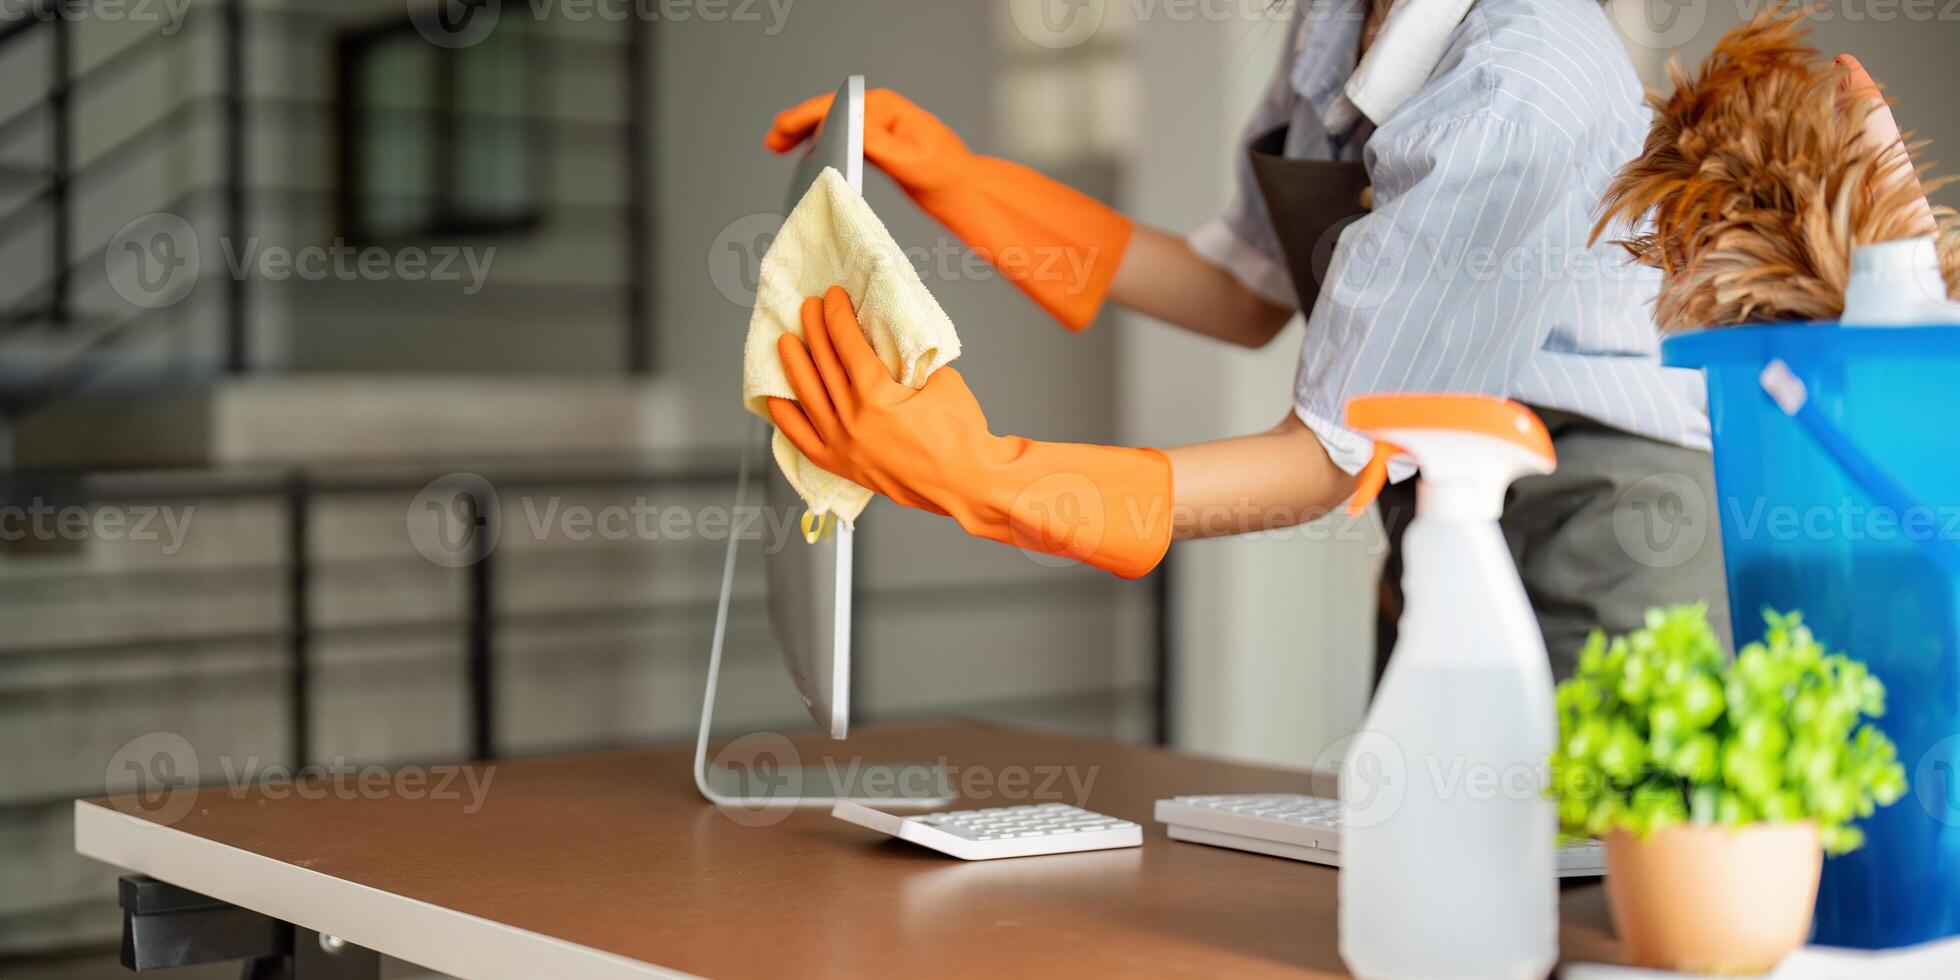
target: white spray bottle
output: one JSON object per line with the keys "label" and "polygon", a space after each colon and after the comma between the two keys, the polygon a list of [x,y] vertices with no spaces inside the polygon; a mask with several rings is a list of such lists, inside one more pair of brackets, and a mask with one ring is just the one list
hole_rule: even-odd
{"label": "white spray bottle", "polygon": [[1402,541],[1404,604],[1395,648],[1360,733],[1351,741],[1339,776],[1343,831],[1339,918],[1341,955],[1355,975],[1372,980],[1545,977],[1557,960],[1556,811],[1545,794],[1546,764],[1558,737],[1552,677],[1541,634],[1498,523],[1507,487],[1521,475],[1551,472],[1556,460],[1546,428],[1526,407],[1499,398],[1449,395],[1386,395],[1353,399],[1347,407],[1348,426],[1377,439],[1377,450],[1349,507],[1358,514],[1380,492],[1391,456],[1411,456],[1420,470],[1417,512]]}

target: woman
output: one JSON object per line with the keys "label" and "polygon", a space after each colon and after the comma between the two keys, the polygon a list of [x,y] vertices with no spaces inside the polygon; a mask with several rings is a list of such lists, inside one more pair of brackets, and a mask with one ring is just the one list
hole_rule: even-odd
{"label": "woman", "polygon": [[[908,505],[955,516],[970,533],[1066,555],[1129,577],[1150,571],[1173,539],[1238,533],[1317,518],[1349,496],[1373,444],[1341,423],[1348,398],[1381,391],[1473,391],[1513,398],[1537,409],[1554,434],[1559,471],[1515,486],[1502,520],[1560,677],[1590,629],[1630,630],[1651,605],[1702,599],[1716,616],[1726,614],[1701,379],[1659,366],[1651,306],[1658,280],[1607,244],[1588,246],[1595,206],[1613,172],[1639,153],[1649,120],[1629,58],[1595,0],[1303,0],[1292,22],[1292,48],[1248,126],[1234,199],[1221,218],[1185,239],[1145,226],[1028,169],[973,153],[935,117],[888,91],[868,98],[865,152],[924,209],[979,251],[1004,258],[1002,272],[1070,329],[1084,328],[1105,300],[1232,344],[1266,345],[1297,311],[1308,314],[1291,411],[1269,431],[1165,451],[1047,444],[989,434],[980,408],[955,371],[942,370],[916,393],[863,366],[864,345],[841,291],[804,311],[808,347],[787,336],[780,348],[799,399],[772,404],[775,423],[816,463]],[[780,114],[766,143],[784,153],[806,139],[829,104],[822,97]],[[1405,466],[1393,466],[1382,514],[1394,542],[1414,509]],[[1383,657],[1391,646],[1399,567],[1392,557],[1384,587]]]}

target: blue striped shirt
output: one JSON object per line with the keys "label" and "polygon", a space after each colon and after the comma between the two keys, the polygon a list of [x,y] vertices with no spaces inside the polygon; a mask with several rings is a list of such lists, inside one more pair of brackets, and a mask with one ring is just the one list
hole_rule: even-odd
{"label": "blue striped shirt", "polygon": [[[1371,442],[1340,424],[1348,398],[1368,393],[1406,391],[1479,392],[1581,415],[1623,431],[1699,449],[1709,447],[1705,395],[1699,373],[1661,367],[1652,313],[1659,273],[1633,264],[1610,241],[1587,247],[1596,207],[1613,172],[1640,152],[1650,121],[1629,57],[1596,0],[1401,0],[1369,55],[1394,59],[1357,69],[1357,51],[1368,0],[1302,0],[1293,20],[1293,49],[1246,128],[1246,140],[1287,124],[1287,156],[1362,161],[1373,183],[1373,211],[1343,230],[1306,325],[1295,389],[1295,411],[1350,473],[1367,461]],[[1193,248],[1275,303],[1298,305],[1261,196],[1242,153],[1236,190],[1225,215],[1192,236]],[[1387,117],[1373,120],[1356,102]]]}

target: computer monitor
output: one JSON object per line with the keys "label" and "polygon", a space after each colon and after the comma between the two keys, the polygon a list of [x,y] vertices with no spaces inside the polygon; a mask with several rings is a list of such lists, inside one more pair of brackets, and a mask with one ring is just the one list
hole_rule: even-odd
{"label": "computer monitor", "polygon": [[[921,763],[839,764],[826,756],[822,765],[808,765],[780,734],[762,733],[734,740],[712,764],[707,756],[741,535],[731,535],[727,546],[694,763],[695,784],[704,797],[725,808],[748,812],[784,807],[829,805],[840,800],[898,806],[943,806],[956,800],[948,772],[941,766]],[[851,621],[853,531],[832,520],[813,542],[793,534],[786,542],[769,541],[765,557],[769,622],[799,697],[817,724],[836,740],[848,733],[851,683]],[[852,74],[841,88],[810,149],[799,159],[790,185],[787,211],[794,208],[825,167],[836,167],[854,190],[863,190],[864,77]],[[805,505],[768,458],[769,425],[757,418],[745,442],[736,495],[736,511],[744,509],[753,458],[760,447],[766,528],[799,528]]]}
{"label": "computer monitor", "polygon": [[[830,519],[813,542],[794,536],[787,542],[773,542],[766,559],[770,624],[801,700],[817,724],[837,740],[847,737],[849,720],[853,530]],[[797,162],[784,213],[794,209],[825,168],[836,168],[854,190],[862,192],[864,105],[864,77],[853,74],[838,90],[830,111],[809,148]],[[766,466],[765,506],[772,512],[769,527],[795,527],[804,505],[778,468]]]}

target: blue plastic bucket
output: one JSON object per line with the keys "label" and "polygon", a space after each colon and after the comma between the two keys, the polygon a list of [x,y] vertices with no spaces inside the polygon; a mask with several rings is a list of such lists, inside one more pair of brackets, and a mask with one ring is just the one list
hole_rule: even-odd
{"label": "blue plastic bucket", "polygon": [[[1798,610],[1824,643],[1865,662],[1887,686],[1888,706],[1879,726],[1897,743],[1910,785],[1907,796],[1863,823],[1868,843],[1855,853],[1826,860],[1816,913],[1814,941],[1831,945],[1885,949],[1960,933],[1960,622],[1960,327],[1856,328],[1809,324],[1716,330],[1671,338],[1662,345],[1666,364],[1706,369],[1720,522],[1737,644],[1761,637],[1761,609]],[[1763,373],[1775,363],[1771,387],[1799,381],[1800,407],[1782,404],[1766,390]]]}

